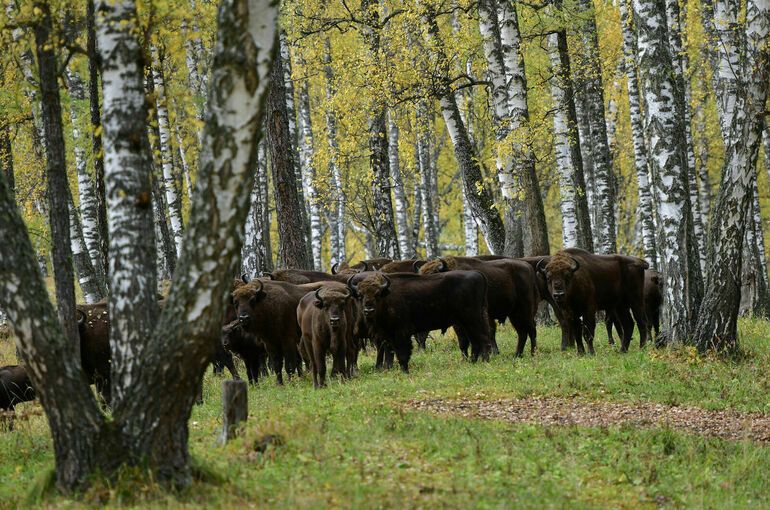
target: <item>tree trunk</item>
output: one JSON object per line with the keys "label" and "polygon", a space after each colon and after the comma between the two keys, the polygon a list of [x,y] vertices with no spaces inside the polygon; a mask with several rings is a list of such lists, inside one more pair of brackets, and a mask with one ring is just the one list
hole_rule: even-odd
{"label": "tree trunk", "polygon": [[[708,265],[709,270],[705,293],[693,339],[700,351],[709,350],[733,352],[738,350],[737,319],[740,296],[741,254],[747,215],[752,202],[754,171],[762,130],[762,117],[767,99],[770,76],[770,49],[766,43],[770,32],[770,3],[766,0],[749,0],[746,9],[746,52],[734,70],[738,81],[743,84],[742,91],[724,103],[733,105],[730,129],[726,138],[728,142],[720,187],[711,221]],[[722,60],[728,60],[730,55],[723,55]]]}
{"label": "tree trunk", "polygon": [[[87,163],[85,151],[82,146],[81,131],[78,123],[79,113],[76,106],[85,100],[84,84],[75,70],[67,70],[66,78],[71,100],[70,116],[71,118],[76,172],[78,181],[78,187],[80,218],[77,223],[79,228],[82,228],[82,235],[86,250],[85,254],[90,258],[92,268],[95,272],[94,276],[96,285],[102,289],[106,288],[106,275],[102,272],[104,265],[102,260],[100,232],[98,221],[98,202],[93,182],[86,167]],[[73,249],[76,241],[72,240]],[[72,221],[69,222],[72,228]],[[104,290],[99,294],[104,294]],[[75,214],[77,219],[77,210]]]}
{"label": "tree trunk", "polygon": [[10,126],[7,124],[0,126],[0,168],[2,168],[2,173],[5,177],[7,182],[11,197],[15,199],[15,185],[14,164],[13,155],[10,132]]}
{"label": "tree trunk", "polygon": [[252,189],[250,201],[250,211],[246,221],[245,238],[242,257],[243,261],[243,271],[252,277],[254,277],[262,272],[268,272],[273,270],[271,241],[270,240],[270,224],[268,174],[267,155],[264,140],[258,144],[258,151],[254,185]]}
{"label": "tree trunk", "polygon": [[426,258],[431,259],[440,256],[437,227],[434,215],[434,199],[438,198],[433,194],[431,165],[430,126],[427,116],[427,106],[423,100],[417,104],[416,113],[417,163],[420,179],[419,184],[422,206],[422,219],[424,238],[426,250]]}
{"label": "tree trunk", "polygon": [[89,81],[88,85],[89,91],[89,106],[91,130],[91,151],[93,163],[93,170],[95,187],[96,215],[97,220],[100,257],[102,265],[100,272],[106,276],[109,272],[108,253],[108,234],[106,204],[106,196],[104,180],[104,159],[101,130],[101,115],[99,93],[99,56],[96,45],[97,43],[95,29],[94,0],[87,0],[87,49]]}
{"label": "tree trunk", "polygon": [[331,64],[331,52],[330,41],[328,37],[325,39],[324,72],[326,83],[326,98],[328,106],[325,113],[327,129],[327,141],[330,149],[329,172],[331,179],[332,190],[331,197],[333,201],[330,226],[331,234],[330,238],[331,244],[331,265],[344,262],[347,258],[346,249],[345,196],[343,188],[341,174],[338,162],[339,148],[337,140],[337,121],[336,114],[331,104],[335,96],[334,76]]}
{"label": "tree trunk", "polygon": [[664,287],[663,330],[670,342],[687,342],[694,324],[701,295],[700,268],[696,258],[692,257],[696,248],[693,235],[690,208],[683,133],[674,98],[673,65],[666,32],[665,0],[633,0],[636,27],[638,34],[640,81],[646,105],[644,124],[646,139],[650,141],[650,160],[658,198],[660,270],[665,279]]}
{"label": "tree trunk", "polygon": [[402,173],[400,164],[399,151],[399,128],[394,118],[394,114],[391,109],[388,113],[388,124],[389,146],[388,144],[390,170],[393,177],[393,183],[395,202],[395,214],[396,230],[399,247],[402,257],[407,258],[416,254],[411,253],[409,228],[408,213],[408,206]]}
{"label": "tree trunk", "polygon": [[180,257],[184,234],[181,198],[176,181],[176,170],[173,163],[170,122],[165,89],[165,81],[163,71],[163,61],[156,48],[152,47],[152,80],[154,87],[156,105],[158,144],[163,180],[163,189],[168,209],[168,213],[177,257]]}
{"label": "tree trunk", "polygon": [[[298,98],[299,102],[298,109],[299,113],[300,155],[301,169],[304,192],[307,202],[307,209],[309,213],[310,235],[311,250],[314,269],[322,270],[323,266],[321,257],[322,253],[322,228],[320,210],[320,203],[316,186],[316,171],[313,160],[314,154],[314,139],[312,127],[308,79],[304,79],[300,85]],[[300,60],[300,65],[304,67],[304,61]]]}
{"label": "tree trunk", "polygon": [[96,272],[92,262],[84,240],[84,236],[79,217],[71,197],[69,199],[69,217],[71,237],[71,247],[73,255],[73,260],[78,276],[78,280],[86,302],[93,303],[100,301],[106,297],[106,290],[103,285],[96,276]]}
{"label": "tree trunk", "polygon": [[623,40],[624,67],[627,77],[627,84],[629,100],[629,108],[634,154],[634,160],[638,189],[638,214],[642,228],[643,250],[645,259],[650,263],[651,267],[657,267],[657,252],[655,238],[655,229],[649,171],[649,162],[644,134],[643,119],[640,105],[639,84],[637,70],[636,56],[638,52],[636,36],[632,18],[629,14],[629,8],[630,0],[620,0],[620,13],[622,26]]}
{"label": "tree trunk", "polygon": [[306,241],[306,232],[303,217],[304,206],[300,200],[300,195],[297,188],[298,180],[295,172],[297,168],[295,162],[296,154],[289,129],[289,118],[287,112],[287,94],[285,88],[284,73],[282,64],[283,60],[279,54],[274,61],[270,77],[270,84],[267,102],[267,137],[275,192],[276,212],[278,219],[279,246],[278,259],[279,266],[311,270],[312,266]]}
{"label": "tree trunk", "polygon": [[580,87],[585,98],[585,120],[591,135],[586,136],[581,132],[582,147],[591,146],[591,161],[595,186],[595,205],[597,215],[594,233],[596,240],[595,248],[598,253],[615,253],[617,249],[614,205],[615,199],[614,194],[613,177],[604,110],[604,98],[596,22],[592,0],[579,0],[578,7],[583,23],[580,29],[583,43],[584,60],[578,68],[582,70]]}
{"label": "tree trunk", "polygon": [[58,67],[54,44],[51,38],[53,31],[50,8],[46,1],[35,1],[35,8],[39,17],[34,28],[44,131],[46,156],[47,189],[53,265],[58,313],[65,335],[74,345],[78,340],[77,324],[75,318],[75,297],[69,222],[68,199],[70,192],[66,168],[65,145],[62,127],[62,113],[57,79]]}

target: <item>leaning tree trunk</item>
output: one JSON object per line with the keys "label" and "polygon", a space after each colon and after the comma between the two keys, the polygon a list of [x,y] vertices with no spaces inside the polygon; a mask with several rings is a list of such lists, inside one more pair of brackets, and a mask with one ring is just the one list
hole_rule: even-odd
{"label": "leaning tree trunk", "polygon": [[106,276],[109,272],[108,257],[108,234],[106,206],[106,197],[104,181],[104,166],[101,130],[101,114],[99,92],[99,58],[96,43],[94,0],[87,0],[87,14],[86,18],[87,26],[87,44],[86,51],[88,59],[88,75],[89,107],[91,130],[91,150],[95,188],[96,213],[98,232],[100,259],[102,266],[99,271]]}
{"label": "leaning tree trunk", "polygon": [[604,97],[597,30],[594,10],[592,0],[579,0],[578,7],[583,23],[580,29],[583,44],[584,60],[579,67],[582,71],[580,85],[585,98],[585,119],[590,135],[586,136],[581,132],[582,147],[591,146],[591,161],[595,186],[595,205],[597,216],[594,234],[597,240],[595,248],[599,253],[615,253],[617,249],[616,242],[613,177],[604,110]]}
{"label": "leaning tree trunk", "polygon": [[492,194],[484,182],[478,157],[476,155],[457,104],[455,93],[452,89],[447,76],[451,67],[443,42],[440,37],[438,26],[431,6],[426,5],[422,14],[423,23],[427,26],[426,37],[427,47],[435,53],[438,69],[445,74],[445,83],[439,84],[437,92],[443,118],[454,147],[455,156],[463,177],[463,184],[470,208],[489,249],[493,254],[502,254],[505,249],[505,230],[500,215],[495,207]]}
{"label": "leaning tree trunk", "polygon": [[325,79],[327,108],[325,113],[327,140],[330,152],[329,165],[329,170],[331,185],[331,198],[333,202],[330,208],[330,237],[331,265],[344,262],[347,258],[346,249],[345,196],[342,184],[342,178],[338,162],[339,148],[337,138],[337,118],[332,103],[335,97],[334,73],[333,75],[330,39],[326,37],[324,43],[324,75]]}
{"label": "leaning tree trunk", "polygon": [[705,293],[693,339],[700,351],[709,350],[735,352],[738,348],[737,319],[740,296],[741,255],[746,219],[753,196],[752,181],[762,133],[762,117],[765,113],[770,77],[770,49],[766,41],[770,35],[770,2],[766,0],[749,0],[746,9],[746,49],[744,57],[735,70],[738,82],[742,84],[735,98],[725,102],[733,105],[731,124],[727,139],[728,143],[719,191],[711,220],[708,264],[709,270]]}
{"label": "leaning tree trunk", "polygon": [[284,75],[281,55],[276,55],[270,77],[270,84],[267,102],[267,137],[275,192],[276,214],[278,218],[279,249],[278,256],[279,265],[292,268],[311,269],[312,265],[306,240],[305,223],[303,217],[304,205],[300,201],[297,177],[295,173],[297,166],[295,162],[296,154],[289,129],[289,119],[286,107],[287,96],[285,88]]}
{"label": "leaning tree trunk", "polygon": [[633,0],[635,19],[638,35],[640,81],[646,105],[644,122],[646,139],[650,141],[650,161],[656,189],[658,196],[660,269],[665,279],[664,285],[663,330],[670,342],[688,342],[693,327],[701,295],[700,268],[696,258],[692,258],[695,248],[689,200],[689,195],[683,136],[674,97],[673,64],[667,39],[665,5],[664,0]]}
{"label": "leaning tree trunk", "polygon": [[629,108],[634,154],[634,161],[639,195],[638,200],[638,214],[641,221],[644,256],[653,268],[657,266],[657,252],[655,238],[655,229],[649,171],[649,162],[644,134],[643,119],[640,103],[639,86],[636,58],[638,52],[636,36],[632,18],[629,14],[629,8],[630,0],[620,0],[620,13],[622,26],[623,42],[624,67],[627,77],[627,84],[629,100]]}
{"label": "leaning tree trunk", "polygon": [[46,159],[47,189],[54,275],[58,313],[65,335],[74,345],[78,340],[78,332],[75,317],[75,303],[74,278],[70,238],[68,197],[70,193],[66,167],[65,145],[62,127],[62,114],[58,83],[58,66],[53,39],[53,28],[50,7],[46,1],[35,1],[35,8],[39,16],[34,28],[45,141]]}
{"label": "leaning tree trunk", "polygon": [[168,110],[162,59],[156,47],[152,47],[152,79],[155,95],[156,105],[158,144],[163,180],[163,189],[168,209],[168,213],[177,257],[181,255],[182,243],[184,234],[181,197],[176,182],[176,170],[173,163],[169,114]]}
{"label": "leaning tree trunk", "polygon": [[[314,163],[314,140],[311,117],[309,87],[308,80],[304,79],[300,85],[298,97],[299,101],[298,107],[299,115],[299,139],[301,171],[304,191],[307,202],[307,209],[309,213],[310,237],[311,250],[314,268],[322,271],[322,229],[320,207],[320,200],[318,196],[316,170]],[[305,62],[300,58],[300,62],[303,67]]]}
{"label": "leaning tree trunk", "polygon": [[15,183],[14,164],[12,146],[10,132],[10,126],[5,124],[0,127],[0,167],[7,181],[9,190],[12,197],[15,197]]}

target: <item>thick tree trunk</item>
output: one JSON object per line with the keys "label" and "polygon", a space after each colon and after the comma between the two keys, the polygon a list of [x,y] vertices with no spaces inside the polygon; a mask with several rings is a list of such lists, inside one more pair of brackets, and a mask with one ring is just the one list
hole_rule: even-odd
{"label": "thick tree trunk", "polygon": [[90,122],[91,126],[91,149],[95,189],[96,211],[101,267],[100,272],[106,276],[109,272],[108,255],[108,234],[106,204],[106,196],[104,180],[104,165],[101,129],[101,114],[99,92],[99,57],[95,29],[94,0],[86,0],[87,10],[87,48],[89,83],[88,81]]}
{"label": "thick tree trunk", "polygon": [[632,0],[620,0],[620,10],[623,38],[624,67],[627,77],[627,84],[629,100],[629,108],[634,154],[634,160],[638,189],[638,214],[641,223],[644,256],[653,268],[657,266],[657,252],[655,238],[655,228],[649,170],[649,162],[644,134],[643,119],[640,104],[639,84],[637,70],[636,56],[638,51],[635,30],[632,17],[629,12],[629,6]]}
{"label": "thick tree trunk", "polygon": [[[320,209],[320,202],[317,190],[316,177],[316,169],[313,162],[314,154],[314,139],[311,118],[310,101],[308,80],[304,79],[300,85],[298,97],[299,101],[298,108],[299,114],[300,158],[304,195],[307,200],[307,209],[309,214],[310,236],[311,251],[314,269],[322,271],[322,229]],[[300,59],[300,65],[304,66],[304,62]]]}
{"label": "thick tree trunk", "polygon": [[[734,98],[726,100],[725,104],[732,105],[731,127],[726,138],[728,142],[720,187],[710,226],[709,270],[705,293],[693,339],[700,351],[711,349],[732,352],[738,349],[737,319],[740,296],[741,254],[747,218],[752,203],[754,171],[762,132],[762,115],[765,111],[770,77],[770,49],[766,43],[770,33],[770,2],[766,0],[749,0],[746,9],[746,52],[734,70],[742,90]],[[720,58],[727,61],[731,56],[725,55]]]}
{"label": "thick tree trunk", "polygon": [[325,113],[327,140],[330,149],[329,170],[332,188],[331,198],[333,202],[330,215],[331,265],[344,262],[347,258],[346,245],[345,196],[340,169],[338,163],[339,148],[337,138],[337,121],[336,114],[331,103],[334,99],[335,95],[334,75],[331,65],[331,50],[330,41],[328,36],[325,40],[324,67],[324,75],[326,83],[326,98],[328,106]]}
{"label": "thick tree trunk", "polygon": [[154,87],[156,105],[158,144],[163,181],[163,189],[168,209],[168,213],[177,257],[181,254],[184,233],[181,198],[177,185],[176,172],[173,162],[171,139],[171,130],[168,110],[162,59],[158,52],[157,48],[153,47],[152,52],[152,80]]}
{"label": "thick tree trunk", "polygon": [[644,119],[646,139],[650,141],[650,161],[658,198],[660,269],[665,278],[664,289],[663,330],[670,342],[688,342],[702,294],[699,265],[697,258],[691,218],[683,132],[674,98],[673,64],[667,39],[665,5],[664,0],[633,0],[635,19],[638,35],[640,80],[646,106]]}
{"label": "thick tree trunk", "polygon": [[67,177],[65,147],[62,125],[62,115],[58,84],[58,66],[53,39],[53,29],[50,8],[46,1],[35,1],[35,8],[39,17],[34,28],[45,141],[47,186],[49,221],[52,245],[52,254],[58,314],[66,336],[74,345],[78,340],[77,324],[75,318],[75,302],[74,279],[70,238],[68,197],[71,196]]}
{"label": "thick tree trunk", "polygon": [[282,60],[279,54],[275,59],[270,77],[270,84],[267,102],[267,137],[275,192],[276,212],[278,219],[279,248],[278,255],[278,265],[292,268],[312,269],[312,262],[309,257],[309,249],[306,242],[306,232],[303,217],[304,205],[300,200],[296,171],[297,167],[295,162],[296,154],[289,129],[289,118],[287,112],[287,97]]}
{"label": "thick tree trunk", "polygon": [[0,126],[0,166],[8,184],[8,187],[12,198],[15,198],[15,179],[13,153],[10,132],[10,126],[7,124]]}
{"label": "thick tree trunk", "polygon": [[615,200],[611,157],[609,149],[604,108],[604,98],[596,22],[592,0],[578,0],[578,7],[583,23],[580,30],[583,42],[584,60],[579,67],[582,76],[580,86],[585,97],[586,121],[591,134],[581,132],[582,147],[591,146],[591,162],[595,186],[595,206],[597,215],[594,233],[596,239],[595,248],[599,253],[615,253],[617,249],[614,204]]}

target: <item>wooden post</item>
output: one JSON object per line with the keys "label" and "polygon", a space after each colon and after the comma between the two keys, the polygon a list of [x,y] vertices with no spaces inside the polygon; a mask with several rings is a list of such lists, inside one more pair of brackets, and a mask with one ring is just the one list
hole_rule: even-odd
{"label": "wooden post", "polygon": [[223,430],[219,441],[222,445],[237,435],[240,423],[247,420],[248,414],[247,382],[242,380],[223,380],[222,402],[223,408]]}

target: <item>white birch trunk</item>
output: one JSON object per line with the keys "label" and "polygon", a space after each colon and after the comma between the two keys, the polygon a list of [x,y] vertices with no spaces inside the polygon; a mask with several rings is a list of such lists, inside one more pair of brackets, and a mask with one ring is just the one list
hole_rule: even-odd
{"label": "white birch trunk", "polygon": [[673,63],[667,38],[665,4],[664,0],[633,0],[634,18],[638,36],[640,83],[646,104],[644,124],[647,138],[650,144],[650,161],[658,198],[659,236],[659,267],[665,279],[662,329],[667,339],[672,342],[688,342],[700,299],[700,267],[694,254],[695,248],[693,238],[684,143],[683,137],[677,136],[681,128],[677,115]]}
{"label": "white birch trunk", "polygon": [[619,4],[622,27],[624,63],[624,68],[626,73],[629,102],[629,108],[638,191],[638,214],[641,222],[643,251],[646,260],[650,263],[651,267],[657,267],[657,251],[655,237],[655,228],[649,171],[649,162],[644,133],[643,120],[641,109],[636,57],[638,51],[635,31],[629,9],[630,0],[619,0]]}
{"label": "white birch trunk", "polygon": [[330,238],[331,244],[331,265],[347,261],[346,244],[345,197],[342,182],[342,178],[337,159],[339,152],[337,137],[337,118],[331,104],[335,96],[334,76],[331,64],[331,52],[330,41],[328,36],[325,40],[324,71],[326,83],[326,99],[328,104],[326,114],[326,125],[327,141],[330,149],[329,172],[331,177],[333,202],[330,226],[331,234]]}
{"label": "white birch trunk", "polygon": [[400,164],[399,151],[399,129],[394,117],[392,110],[388,110],[388,123],[389,143],[388,147],[390,171],[393,178],[393,187],[395,203],[395,211],[396,231],[399,245],[402,256],[406,258],[411,255],[409,230],[408,215],[408,206]]}
{"label": "white birch trunk", "polygon": [[99,283],[84,240],[83,233],[77,211],[70,197],[69,207],[70,239],[73,260],[78,278],[78,282],[82,291],[86,303],[94,303],[103,299],[106,295],[106,289]]}
{"label": "white birch trunk", "polygon": [[153,47],[153,63],[152,70],[156,99],[156,104],[158,123],[159,143],[164,192],[168,208],[168,212],[177,258],[181,255],[184,233],[182,215],[181,198],[177,189],[175,170],[173,164],[171,140],[171,133],[165,88],[165,82],[162,64],[157,48]]}
{"label": "white birch trunk", "polygon": [[417,163],[420,180],[419,184],[422,206],[422,218],[424,238],[426,249],[426,257],[430,259],[438,257],[440,253],[438,243],[438,235],[434,212],[435,205],[433,192],[431,159],[429,138],[430,132],[430,126],[427,116],[425,101],[421,101],[417,106],[416,119],[417,156]]}

